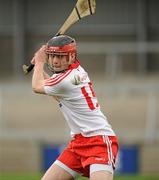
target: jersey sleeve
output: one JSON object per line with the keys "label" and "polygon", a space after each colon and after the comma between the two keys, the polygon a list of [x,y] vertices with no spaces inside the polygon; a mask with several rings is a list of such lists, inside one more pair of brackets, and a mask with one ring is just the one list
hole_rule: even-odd
{"label": "jersey sleeve", "polygon": [[66,71],[68,72],[57,75],[54,75],[51,77],[45,80],[44,89],[46,94],[51,95],[61,96],[65,96],[66,95],[66,91],[68,87],[67,87],[68,85],[67,80],[69,77],[69,75],[71,71]]}
{"label": "jersey sleeve", "polygon": [[60,81],[59,83],[54,85],[48,84],[49,80],[50,80],[51,82],[52,78],[50,78],[45,81],[44,90],[46,94],[51,95],[56,95],[60,96],[61,95],[60,90],[62,86],[62,84]]}

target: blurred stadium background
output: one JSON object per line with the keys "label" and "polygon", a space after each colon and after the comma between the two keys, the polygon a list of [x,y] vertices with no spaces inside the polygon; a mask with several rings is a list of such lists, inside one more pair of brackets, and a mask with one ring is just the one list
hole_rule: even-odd
{"label": "blurred stadium background", "polygon": [[[159,174],[159,65],[159,0],[96,0],[97,4],[96,15],[86,18],[72,27],[67,34],[75,37],[78,43],[78,55],[82,65],[86,68],[90,75],[97,96],[103,111],[107,116],[120,140],[120,151],[117,166],[117,173],[122,174]],[[47,157],[51,157],[49,153],[54,152],[54,157],[70,138],[68,127],[59,111],[56,103],[51,98],[34,94],[31,88],[31,74],[24,76],[22,70],[22,64],[28,64],[34,53],[39,47],[53,36],[69,14],[75,3],[75,0],[0,0],[0,105],[0,173],[35,173],[44,170],[49,164]]]}

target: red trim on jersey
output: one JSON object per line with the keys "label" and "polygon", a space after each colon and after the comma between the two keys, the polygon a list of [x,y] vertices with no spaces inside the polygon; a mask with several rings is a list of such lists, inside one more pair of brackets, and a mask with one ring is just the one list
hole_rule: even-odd
{"label": "red trim on jersey", "polygon": [[90,89],[92,93],[92,96],[95,97],[95,93],[92,87],[92,83],[91,82],[87,83],[89,84]]}
{"label": "red trim on jersey", "polygon": [[67,70],[63,73],[56,76],[57,77],[52,77],[46,80],[45,82],[45,86],[52,86],[57,84],[63,80],[66,76],[70,74],[73,69],[77,68],[80,64],[78,60],[77,59],[74,63],[69,66],[68,70]]}
{"label": "red trim on jersey", "polygon": [[54,78],[50,78],[46,80],[45,85],[46,86],[51,86],[55,85],[63,80],[66,76],[70,74],[72,70],[69,70],[64,73]]}
{"label": "red trim on jersey", "polygon": [[69,69],[73,69],[77,68],[80,64],[79,60],[77,58],[74,63],[69,66]]}
{"label": "red trim on jersey", "polygon": [[95,109],[94,105],[91,99],[91,98],[87,92],[85,88],[85,87],[84,85],[81,89],[82,93],[84,96],[90,109],[93,110]]}

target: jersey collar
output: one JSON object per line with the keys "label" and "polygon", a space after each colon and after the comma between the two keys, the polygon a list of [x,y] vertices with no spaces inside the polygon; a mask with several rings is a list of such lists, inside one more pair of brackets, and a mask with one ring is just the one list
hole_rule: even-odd
{"label": "jersey collar", "polygon": [[70,65],[69,65],[68,69],[67,69],[60,71],[55,71],[54,73],[56,74],[65,73],[66,71],[76,69],[80,64],[79,60],[77,59],[76,58],[75,62]]}
{"label": "jersey collar", "polygon": [[70,70],[77,68],[80,64],[79,60],[77,59],[76,58],[75,62],[68,66],[70,67],[67,69],[72,69]]}

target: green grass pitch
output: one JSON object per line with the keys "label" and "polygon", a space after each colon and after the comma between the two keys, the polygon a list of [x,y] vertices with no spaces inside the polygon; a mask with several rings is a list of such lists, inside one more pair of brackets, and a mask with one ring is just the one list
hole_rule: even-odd
{"label": "green grass pitch", "polygon": [[[6,174],[4,175],[0,174],[0,180],[40,180],[41,176],[40,174],[34,175],[6,175]],[[127,176],[129,175],[125,176],[127,175],[123,176],[116,176],[115,175],[114,180],[159,180],[159,175],[157,176],[150,176],[152,175],[147,176],[135,175],[129,176],[131,175]],[[88,180],[88,178],[78,177],[80,178],[76,178],[76,180]]]}

